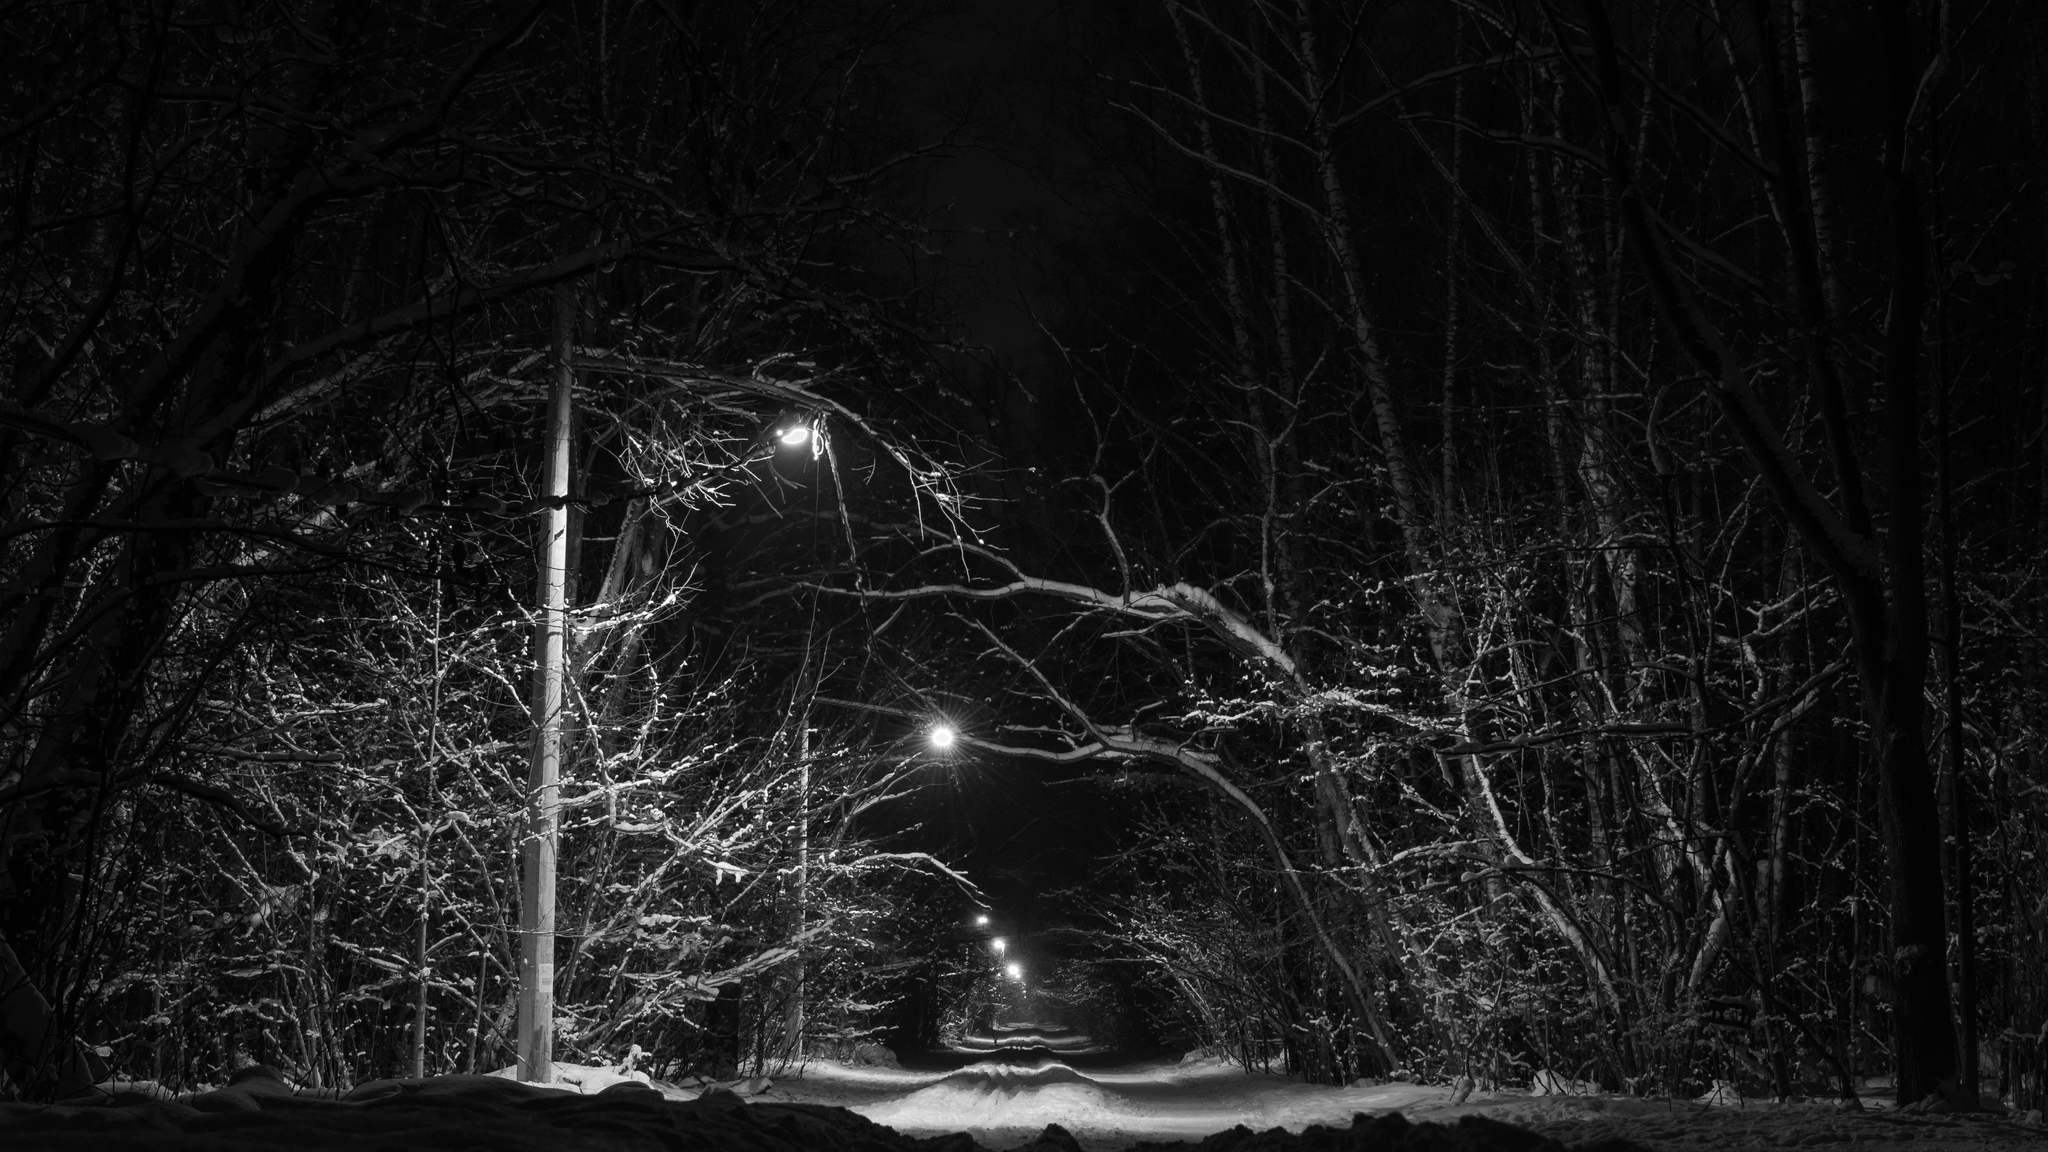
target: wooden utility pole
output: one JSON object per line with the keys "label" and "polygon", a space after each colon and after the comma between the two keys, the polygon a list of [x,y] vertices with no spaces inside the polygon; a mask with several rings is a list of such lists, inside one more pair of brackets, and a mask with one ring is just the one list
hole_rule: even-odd
{"label": "wooden utility pole", "polygon": [[539,614],[535,636],[535,675],[532,707],[535,733],[528,786],[526,831],[522,844],[522,877],[520,979],[516,1026],[519,1080],[542,1083],[552,1081],[552,1021],[554,1005],[554,951],[559,775],[565,687],[566,569],[569,517],[566,500],[569,478],[572,371],[571,358],[576,308],[573,286],[565,283],[556,287],[553,340],[556,362],[549,396],[545,444],[543,491],[547,500],[539,559]]}

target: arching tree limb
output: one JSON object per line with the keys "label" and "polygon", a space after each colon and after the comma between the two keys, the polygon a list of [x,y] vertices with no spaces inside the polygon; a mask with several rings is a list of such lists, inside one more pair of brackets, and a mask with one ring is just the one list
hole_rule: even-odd
{"label": "arching tree limb", "polygon": [[[1221,770],[1219,757],[1181,742],[1169,741],[1127,729],[1099,724],[1085,710],[1058,691],[1033,663],[986,628],[975,625],[994,646],[1035,678],[1044,692],[1085,730],[1094,743],[1092,755],[1146,760],[1176,769],[1217,792],[1247,817],[1266,846],[1288,890],[1330,962],[1340,973],[1350,1006],[1366,1024],[1382,1059],[1390,1070],[1403,1064],[1384,1022],[1354,964],[1323,922],[1275,825],[1261,806]],[[1001,746],[1004,753],[1035,758],[1073,759],[1079,748],[1041,758],[1036,750]]]}

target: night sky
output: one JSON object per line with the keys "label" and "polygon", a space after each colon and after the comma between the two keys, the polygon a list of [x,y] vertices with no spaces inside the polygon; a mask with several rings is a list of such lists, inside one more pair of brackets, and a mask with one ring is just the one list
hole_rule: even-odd
{"label": "night sky", "polygon": [[[947,333],[962,346],[942,359],[957,380],[986,391],[1006,419],[990,430],[1019,467],[1058,460],[1083,446],[1057,431],[1073,413],[1062,367],[1046,328],[1066,320],[1061,280],[1090,273],[1085,254],[1105,238],[1119,192],[1081,150],[1074,119],[1104,114],[1061,95],[1062,79],[1089,71],[1102,47],[1082,39],[1094,34],[1094,15],[1055,0],[974,0],[922,30],[902,78],[907,128],[925,139],[949,139],[953,146],[912,170],[899,191],[931,227]],[[961,752],[953,778],[872,818],[877,830],[901,823],[900,843],[956,858],[987,895],[990,908],[1023,931],[1069,925],[1072,912],[1058,893],[1088,881],[1120,845],[1130,811],[1106,800],[1102,774],[1115,774],[1114,765],[1058,767]]]}

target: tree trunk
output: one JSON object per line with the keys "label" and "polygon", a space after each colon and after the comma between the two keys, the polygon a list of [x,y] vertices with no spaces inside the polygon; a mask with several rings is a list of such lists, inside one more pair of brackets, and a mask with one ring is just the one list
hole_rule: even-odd
{"label": "tree trunk", "polygon": [[1912,1104],[1941,1089],[1954,1071],[1953,1017],[1946,973],[1946,932],[1935,787],[1924,733],[1927,609],[1922,542],[1923,489],[1919,450],[1919,381],[1925,257],[1917,178],[1907,153],[1907,121],[1920,78],[1906,0],[1890,0],[1879,10],[1886,51],[1887,133],[1885,171],[1892,296],[1884,348],[1887,525],[1881,549],[1844,519],[1804,474],[1718,327],[1708,318],[1670,258],[1633,182],[1634,161],[1619,131],[1623,87],[1617,51],[1603,0],[1584,0],[1600,96],[1609,115],[1608,166],[1617,184],[1630,239],[1659,307],[1688,355],[1706,378],[1732,431],[1793,525],[1828,568],[1844,598],[1878,778],[1881,822],[1886,846],[1891,920],[1894,1055],[1898,1100]]}
{"label": "tree trunk", "polygon": [[1926,267],[1926,237],[1908,128],[1922,76],[1919,47],[1913,41],[1913,10],[1907,0],[1889,0],[1880,9],[1885,44],[1888,109],[1885,156],[1892,291],[1883,367],[1884,424],[1888,454],[1886,548],[1888,618],[1884,642],[1873,675],[1866,676],[1866,692],[1877,696],[1871,729],[1879,749],[1885,835],[1890,856],[1895,988],[1894,1021],[1899,1100],[1908,1104],[1931,1094],[1953,1077],[1955,1032],[1947,974],[1947,936],[1936,796],[1924,728],[1928,626],[1923,547],[1924,488],[1920,467],[1920,383]]}
{"label": "tree trunk", "polygon": [[0,938],[0,1063],[20,1094],[28,1098],[60,1101],[90,1093],[98,1077],[81,1047],[66,1033],[51,1006],[31,981],[15,953],[5,940]]}

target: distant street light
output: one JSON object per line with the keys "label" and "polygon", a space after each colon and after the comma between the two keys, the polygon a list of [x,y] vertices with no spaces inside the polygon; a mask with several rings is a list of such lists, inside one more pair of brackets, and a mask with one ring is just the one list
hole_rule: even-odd
{"label": "distant street light", "polygon": [[996,954],[1000,955],[1004,953],[1006,949],[1006,939],[999,937],[991,939],[991,945]]}
{"label": "distant street light", "polygon": [[1012,963],[1007,965],[1006,970],[1007,974],[1011,979],[1021,981],[1023,977],[1023,971],[1020,963]]}
{"label": "distant street light", "polygon": [[[956,731],[949,725],[941,723],[934,726],[928,731],[928,740],[933,748],[943,750],[950,748],[956,740]],[[984,925],[987,921],[985,915],[976,922]]]}
{"label": "distant street light", "polygon": [[796,447],[804,445],[810,440],[811,430],[807,423],[798,423],[784,430],[779,437],[780,443],[786,446]]}
{"label": "distant street light", "polygon": [[975,918],[975,924],[978,926],[987,926],[990,922],[989,915],[985,914],[978,914]]}

